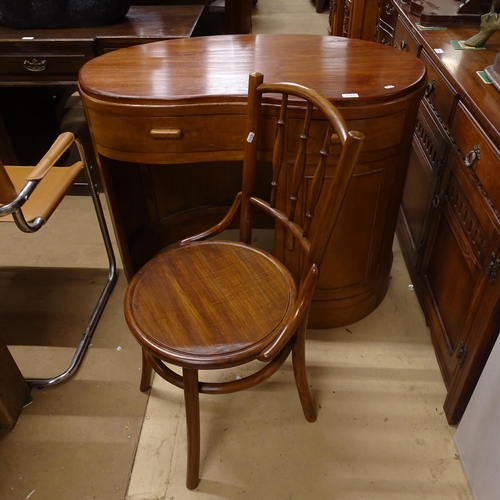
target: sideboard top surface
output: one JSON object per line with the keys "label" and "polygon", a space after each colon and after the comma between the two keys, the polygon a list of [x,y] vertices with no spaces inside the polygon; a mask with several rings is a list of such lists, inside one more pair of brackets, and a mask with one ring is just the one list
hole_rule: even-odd
{"label": "sideboard top surface", "polygon": [[486,43],[484,49],[473,49],[457,50],[451,45],[452,40],[464,41],[479,32],[479,26],[453,26],[443,30],[421,30],[417,27],[418,17],[409,13],[409,7],[396,0],[397,7],[409,23],[413,25],[414,31],[424,49],[444,74],[471,110],[480,123],[490,135],[496,144],[500,147],[500,93],[492,84],[485,84],[477,73],[494,63],[497,54],[500,50],[500,33],[494,33]]}

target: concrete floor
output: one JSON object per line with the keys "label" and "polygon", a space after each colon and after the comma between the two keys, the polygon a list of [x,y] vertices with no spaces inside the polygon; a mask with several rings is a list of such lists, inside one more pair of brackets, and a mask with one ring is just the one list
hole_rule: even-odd
{"label": "concrete floor", "polygon": [[[303,418],[289,362],[271,379],[255,389],[233,395],[201,397],[202,449],[200,486],[193,493],[185,489],[186,441],[181,391],[156,378],[149,397],[139,391],[140,351],[124,323],[122,304],[126,282],[121,274],[80,370],[70,382],[55,388],[32,391],[33,403],[24,409],[14,430],[0,433],[0,499],[65,500],[241,499],[356,500],[471,499],[453,443],[454,427],[448,425],[441,407],[446,393],[423,316],[396,243],[391,283],[385,300],[373,314],[353,325],[335,329],[310,331],[307,347],[309,379],[318,409],[318,421],[311,425]],[[37,235],[23,235],[10,225],[0,224],[0,331],[26,376],[41,376],[62,371],[85,322],[85,316],[98,292],[98,281],[104,279],[106,262],[88,197],[68,197],[47,226]],[[327,12],[318,15],[309,0],[259,0],[254,12],[254,32],[326,33]]]}

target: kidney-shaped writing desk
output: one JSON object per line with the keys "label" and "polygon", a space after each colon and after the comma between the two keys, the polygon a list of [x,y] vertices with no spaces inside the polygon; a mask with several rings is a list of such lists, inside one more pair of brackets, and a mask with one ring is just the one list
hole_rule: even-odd
{"label": "kidney-shaped writing desk", "polygon": [[[340,109],[350,128],[362,131],[367,138],[337,226],[330,242],[310,315],[309,327],[322,328],[344,325],[358,320],[370,313],[383,300],[388,286],[392,261],[392,245],[418,106],[426,85],[426,69],[417,58],[392,48],[366,41],[326,36],[265,34],[204,37],[153,43],[124,49],[96,58],[82,66],[79,76],[79,86],[101,172],[126,275],[129,279],[159,249],[218,222],[226,211],[239,187],[244,137],[248,74],[255,71],[262,72],[266,82],[291,81],[319,90]],[[272,127],[276,119],[276,110],[270,105],[266,125]],[[284,242],[278,242],[274,251],[283,258],[287,258]],[[264,197],[268,174],[264,163],[262,175]],[[262,160],[269,159],[269,152],[263,143]],[[281,201],[285,199],[287,190],[282,188]]]}

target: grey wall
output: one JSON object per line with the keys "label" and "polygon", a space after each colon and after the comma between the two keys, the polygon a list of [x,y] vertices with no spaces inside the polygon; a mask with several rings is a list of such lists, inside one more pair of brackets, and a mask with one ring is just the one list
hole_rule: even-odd
{"label": "grey wall", "polygon": [[500,344],[499,337],[492,351],[467,408],[455,434],[455,443],[473,494],[476,500],[498,500],[500,496]]}

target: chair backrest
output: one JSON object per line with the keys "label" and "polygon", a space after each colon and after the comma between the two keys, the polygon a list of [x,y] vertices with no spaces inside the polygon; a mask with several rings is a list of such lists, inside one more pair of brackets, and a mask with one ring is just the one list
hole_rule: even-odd
{"label": "chair backrest", "polygon": [[[257,207],[275,220],[275,229],[280,235],[287,252],[300,252],[299,256],[288,260],[295,263],[300,262],[300,266],[290,270],[300,284],[314,267],[317,273],[336,222],[365,137],[362,133],[348,130],[345,122],[337,108],[318,92],[296,84],[289,83],[263,84],[263,75],[254,72],[249,79],[249,88],[247,122],[247,134],[244,158],[240,219],[240,240],[247,243],[251,242],[252,213]],[[269,202],[255,196],[253,192],[259,154],[259,145],[265,141],[269,126],[269,104],[273,104],[278,114],[271,127],[275,132],[272,165],[272,177],[270,198]],[[295,151],[289,151],[292,144],[298,144]]]}

